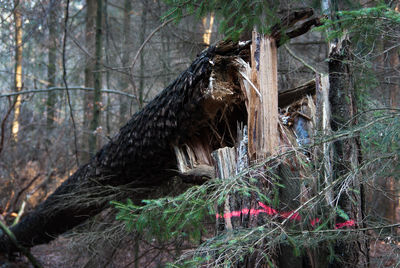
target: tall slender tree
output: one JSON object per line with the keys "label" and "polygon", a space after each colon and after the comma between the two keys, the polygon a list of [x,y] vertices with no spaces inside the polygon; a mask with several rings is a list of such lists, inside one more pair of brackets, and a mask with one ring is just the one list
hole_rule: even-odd
{"label": "tall slender tree", "polygon": [[97,148],[98,138],[98,128],[100,125],[102,101],[101,91],[102,83],[102,74],[101,70],[102,66],[102,53],[103,23],[103,0],[97,0],[96,15],[96,24],[95,47],[95,68],[93,73],[94,79],[94,87],[93,110],[93,116],[90,127],[91,132],[89,138],[89,152],[91,155],[95,153]]}
{"label": "tall slender tree", "polygon": [[[129,63],[129,58],[131,46],[132,46],[131,41],[131,17],[132,7],[131,0],[124,0],[123,21],[123,25],[122,48],[122,55],[121,62],[123,67],[127,67]],[[119,117],[119,124],[122,125],[124,124],[127,118],[128,104],[125,97],[120,96]],[[129,86],[128,79],[125,74],[120,74],[121,78],[120,77],[119,84],[120,90],[126,92]]]}
{"label": "tall slender tree", "polygon": [[[57,41],[57,23],[56,2],[51,5],[50,10],[48,17],[48,57],[47,72],[48,88],[54,87],[56,83],[56,63]],[[54,122],[56,115],[54,106],[56,102],[56,93],[52,91],[49,91],[47,97],[46,105],[47,121],[47,129],[50,130],[53,128]]]}
{"label": "tall slender tree", "polygon": [[[139,108],[142,108],[144,103],[144,78],[146,65],[144,57],[145,57],[145,55],[143,51],[140,55],[140,62],[139,79],[138,98],[138,102]],[[142,4],[142,13],[141,18],[140,33],[139,38],[141,45],[144,41],[146,36],[147,20],[148,5],[148,1],[143,1]]]}
{"label": "tall slender tree", "polygon": [[[93,74],[95,62],[94,58],[95,44],[95,30],[96,8],[96,0],[86,0],[85,37],[85,41],[86,51],[89,53],[85,55],[85,71],[84,69],[85,78],[84,85],[88,88],[94,88],[94,76]],[[84,130],[89,130],[90,125],[93,119],[93,101],[94,97],[92,92],[86,92],[84,99],[84,109],[83,124]],[[84,147],[83,145],[84,151],[81,155],[84,162],[88,161],[90,157],[90,151],[89,144],[90,136],[95,135],[92,133],[87,133],[83,139]]]}
{"label": "tall slender tree", "polygon": [[[14,17],[15,33],[14,37],[15,43],[15,59],[14,82],[14,88],[16,92],[22,91],[22,54],[23,50],[22,33],[22,25],[21,2],[23,0],[14,0],[14,11],[13,13]],[[18,141],[19,123],[19,119],[21,107],[21,102],[22,98],[21,95],[17,95],[16,98],[15,103],[14,118],[12,124],[12,136],[14,141],[16,142]]]}

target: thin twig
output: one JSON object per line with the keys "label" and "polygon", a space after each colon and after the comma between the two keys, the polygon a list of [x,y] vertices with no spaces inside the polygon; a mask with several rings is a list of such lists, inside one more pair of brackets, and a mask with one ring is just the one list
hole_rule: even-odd
{"label": "thin twig", "polygon": [[[149,42],[156,32],[157,32],[171,22],[175,20],[175,18],[171,18],[167,20],[166,20],[160,25],[151,32],[144,41],[141,45],[136,54],[134,58],[130,67],[130,72],[133,73],[133,68],[139,56],[147,43]],[[188,16],[192,14],[193,13],[190,13],[182,15],[182,18]]]}
{"label": "thin twig", "polygon": [[42,174],[40,173],[38,173],[30,182],[17,193],[13,204],[12,209],[15,209],[22,194],[31,187],[36,180],[40,178]]}
{"label": "thin twig", "polygon": [[65,9],[64,32],[63,44],[62,53],[63,76],[63,81],[66,89],[68,106],[69,106],[70,116],[72,121],[74,133],[74,139],[75,153],[76,163],[78,167],[80,166],[79,162],[77,145],[77,141],[76,126],[74,118],[73,113],[70,97],[68,87],[66,76],[66,61],[65,57],[66,51],[67,31],[68,26],[69,10],[69,5],[70,1],[68,0],[67,1]]}
{"label": "thin twig", "polygon": [[[129,75],[129,73],[125,71],[122,70],[124,69],[129,69],[129,67],[121,66],[123,67],[112,67],[107,64],[101,63],[101,65],[107,69],[121,73],[127,75]],[[69,36],[73,42],[78,48],[84,52],[87,56],[93,60],[96,58],[88,52],[76,39],[74,36],[70,35]]]}
{"label": "thin twig", "polygon": [[259,97],[262,103],[262,97],[260,92],[257,88],[246,75],[244,72],[240,71],[239,72],[242,76],[250,85],[255,91]]}
{"label": "thin twig", "polygon": [[[333,229],[319,230],[301,231],[302,234],[313,233],[318,233],[337,232],[355,232],[372,230],[377,229],[391,228],[396,227],[400,227],[400,223],[396,223],[394,224],[378,226],[367,227],[363,228],[345,229]],[[298,232],[291,232],[291,234],[295,234]]]}
{"label": "thin twig", "polygon": [[293,57],[299,61],[305,66],[311,70],[315,73],[318,74],[322,74],[319,72],[312,66],[306,62],[301,58],[298,56],[285,44],[284,47],[292,57]]}
{"label": "thin twig", "polygon": [[[67,88],[63,87],[49,87],[51,88],[41,89],[33,89],[25,90],[17,92],[13,92],[7,93],[0,95],[0,98],[8,97],[13,96],[26,94],[47,92],[54,91],[59,91],[66,90]],[[120,95],[124,96],[135,99],[136,97],[135,95],[120,91],[112,89],[103,89],[102,88],[101,93],[108,93]],[[81,87],[77,86],[71,87],[73,86],[69,87],[68,88],[68,91],[73,90],[94,91],[94,88]]]}
{"label": "thin twig", "polygon": [[290,220],[292,216],[299,212],[302,208],[306,207],[309,203],[317,198],[319,198],[327,191],[337,184],[340,180],[341,179],[337,179],[330,184],[328,185],[318,193],[314,196],[305,202],[296,209],[289,215],[286,218],[281,224],[282,225],[283,225],[288,221]]}
{"label": "thin twig", "polygon": [[17,214],[17,215],[14,220],[12,226],[15,226],[19,221],[21,217],[24,212],[26,204],[26,203],[25,199],[22,203],[20,208]]}

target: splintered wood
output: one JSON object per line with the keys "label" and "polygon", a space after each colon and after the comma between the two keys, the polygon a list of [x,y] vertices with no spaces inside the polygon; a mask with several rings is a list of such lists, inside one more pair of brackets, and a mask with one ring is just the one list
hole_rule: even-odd
{"label": "splintered wood", "polygon": [[217,175],[219,178],[224,179],[232,178],[236,173],[236,152],[235,148],[228,147],[224,147],[214,151],[212,154],[215,164],[216,162]]}
{"label": "splintered wood", "polygon": [[[216,176],[222,179],[227,180],[234,178],[236,171],[237,160],[236,159],[236,149],[232,147],[225,147],[214,151],[212,154],[215,163],[216,169]],[[223,215],[229,215],[231,211],[230,202],[231,198],[235,198],[228,194],[224,202],[223,211]],[[228,230],[232,230],[233,228],[232,220],[228,217],[229,218],[224,218],[225,228]],[[220,224],[217,220],[217,226]]]}
{"label": "splintered wood", "polygon": [[[202,139],[194,136],[191,140],[189,140],[184,144],[180,146],[173,145],[173,147],[177,161],[178,171],[182,174],[187,175],[200,170],[206,168],[207,170],[211,168],[213,171],[211,156],[211,149],[208,143],[207,137]],[[207,175],[211,172],[207,172],[203,175]],[[200,173],[196,175],[201,175]]]}
{"label": "splintered wood", "polygon": [[251,83],[259,90],[248,90],[248,131],[249,135],[248,150],[251,160],[262,159],[277,153],[279,144],[278,123],[278,99],[277,68],[277,49],[275,40],[271,37],[253,32],[253,37],[251,49]]}
{"label": "splintered wood", "polygon": [[[315,136],[321,135],[331,135],[330,119],[331,110],[330,112],[329,94],[329,77],[317,75],[316,78],[316,116],[313,117],[315,128]],[[332,181],[330,181],[333,173],[331,159],[332,151],[332,147],[330,142],[324,142],[323,144],[316,148],[316,152],[314,153],[317,157],[317,159],[322,159],[321,166],[322,164],[322,174],[325,185],[331,185]],[[333,189],[326,190],[325,196],[326,200],[329,205],[334,206],[334,198]]]}

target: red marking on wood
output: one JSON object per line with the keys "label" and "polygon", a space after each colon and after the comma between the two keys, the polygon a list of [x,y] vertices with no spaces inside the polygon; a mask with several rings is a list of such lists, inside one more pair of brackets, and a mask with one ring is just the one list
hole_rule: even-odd
{"label": "red marking on wood", "polygon": [[269,215],[274,215],[278,213],[276,210],[266,205],[261,202],[258,202],[259,205],[267,211],[265,212]]}
{"label": "red marking on wood", "polygon": [[288,211],[290,212],[282,212],[281,211],[280,216],[284,218],[289,218],[289,216],[291,220],[301,221],[301,217],[299,213],[297,212],[293,213],[293,211]]}
{"label": "red marking on wood", "polygon": [[[297,221],[301,221],[301,215],[297,212],[292,211],[286,212],[278,212],[274,209],[272,207],[268,206],[261,202],[258,202],[259,206],[263,208],[264,209],[249,209],[245,208],[240,211],[235,211],[223,214],[223,217],[222,215],[217,213],[216,215],[216,219],[239,217],[243,214],[244,215],[250,214],[251,215],[258,215],[261,213],[265,213],[271,216],[276,215],[278,215],[283,218],[288,218],[291,220]],[[355,221],[353,220],[349,220],[347,221],[342,223],[338,223],[335,225],[335,229],[340,229],[347,226],[355,226]],[[310,223],[313,228],[316,225],[320,222],[320,218],[315,218],[310,220]]]}
{"label": "red marking on wood", "polygon": [[315,218],[311,220],[310,223],[312,227],[313,227],[320,222],[320,219],[319,218]]}
{"label": "red marking on wood", "polygon": [[232,213],[232,217],[239,217],[240,216],[242,212],[240,211],[233,211]]}
{"label": "red marking on wood", "polygon": [[338,223],[335,225],[335,229],[339,229],[347,226],[353,226],[355,225],[355,221],[353,220],[350,220],[346,221],[342,223]]}

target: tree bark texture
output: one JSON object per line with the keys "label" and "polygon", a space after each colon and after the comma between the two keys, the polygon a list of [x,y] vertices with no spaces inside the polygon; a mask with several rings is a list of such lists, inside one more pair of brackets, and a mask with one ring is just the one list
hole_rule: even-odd
{"label": "tree bark texture", "polygon": [[[355,117],[357,110],[354,94],[354,87],[351,69],[348,62],[351,60],[350,45],[348,39],[338,43],[332,51],[330,55],[329,68],[329,82],[330,86],[329,95],[329,99],[331,107],[331,125],[332,131],[339,131],[349,129],[357,123]],[[342,178],[346,180],[351,191],[344,192],[341,188],[337,189],[339,201],[339,205],[356,223],[359,228],[365,227],[364,218],[365,209],[364,190],[361,183],[362,176],[356,169],[360,164],[361,158],[361,151],[359,137],[357,137],[346,139],[333,142],[333,152],[334,156],[332,162],[333,178]],[[336,267],[366,267],[368,264],[368,243],[366,234],[360,232],[357,239],[350,242],[345,241],[337,243],[335,252],[342,262],[336,263]]]}
{"label": "tree bark texture", "polygon": [[89,151],[90,155],[94,154],[97,150],[98,136],[97,129],[100,125],[101,115],[100,113],[102,104],[101,97],[102,77],[102,73],[100,70],[102,66],[102,46],[103,32],[102,28],[103,22],[102,16],[103,12],[103,0],[97,0],[96,13],[96,24],[95,47],[95,72],[93,73],[94,79],[94,93],[92,106],[93,108],[92,114],[93,114],[92,120],[90,125],[89,146]]}
{"label": "tree bark texture", "polygon": [[[22,53],[23,49],[22,34],[22,15],[20,10],[21,8],[21,0],[14,0],[14,12],[15,37],[14,35],[15,41],[15,60],[14,83],[14,87],[16,92],[22,91]],[[18,140],[19,124],[19,118],[20,114],[22,97],[21,95],[17,95],[14,107],[14,116],[12,124],[12,137],[15,142],[19,141]]]}
{"label": "tree bark texture", "polygon": [[[132,7],[131,0],[124,0],[123,23],[123,38],[121,63],[123,67],[127,67],[129,63],[129,58],[130,50],[132,46],[131,39],[131,13]],[[127,114],[128,112],[128,102],[124,96],[119,96],[119,118],[120,126],[124,125],[124,124],[128,118]],[[128,92],[128,86],[129,88],[128,82],[129,80],[126,74],[120,74],[119,86],[121,91]]]}
{"label": "tree bark texture", "polygon": [[[84,86],[90,88],[94,88],[94,76],[93,72],[95,69],[95,35],[96,27],[95,29],[96,11],[96,0],[86,0],[86,7],[85,30],[85,43],[86,49],[89,55],[85,55]],[[94,93],[91,92],[84,95],[83,110],[84,110],[83,125],[84,129],[89,130],[91,123],[93,119],[93,105]],[[86,162],[90,160],[89,142],[91,133],[84,136],[82,141],[83,145],[81,154],[82,162]]]}
{"label": "tree bark texture", "polygon": [[[106,145],[92,158],[88,164],[82,166],[45,201],[41,204],[31,213],[24,217],[20,223],[11,229],[21,245],[27,247],[51,241],[55,237],[81,223],[90,217],[97,214],[108,205],[109,201],[119,199],[124,192],[114,188],[125,184],[136,191],[132,199],[139,201],[149,195],[152,187],[156,187],[176,173],[176,161],[172,144],[184,144],[200,130],[208,125],[208,119],[213,116],[229,102],[239,101],[239,96],[232,91],[224,92],[223,85],[214,84],[213,88],[210,92],[210,76],[220,71],[227,78],[234,67],[234,61],[232,57],[237,56],[248,47],[230,43],[224,43],[212,47],[201,53],[191,66],[142,110],[134,115],[112,140]],[[4,235],[0,239],[0,252],[15,251],[16,249]]]}
{"label": "tree bark texture", "polygon": [[[56,79],[56,64],[57,42],[57,33],[56,29],[57,25],[57,16],[56,9],[57,5],[55,3],[51,8],[48,18],[48,59],[47,72],[48,88],[55,87]],[[56,101],[56,92],[48,92],[47,97],[46,105],[47,123],[47,129],[50,130],[52,129],[54,124],[56,113],[55,105]]]}
{"label": "tree bark texture", "polygon": [[[145,51],[141,52],[139,58],[140,56],[139,82],[139,86],[137,92],[138,102],[139,110],[143,107],[145,99],[145,86],[144,84],[145,80],[144,78],[145,74],[146,62],[144,56],[144,52]],[[145,41],[146,35],[147,23],[147,19],[148,5],[149,7],[148,1],[144,1],[142,4],[142,13],[140,26],[139,41],[141,45]]]}

